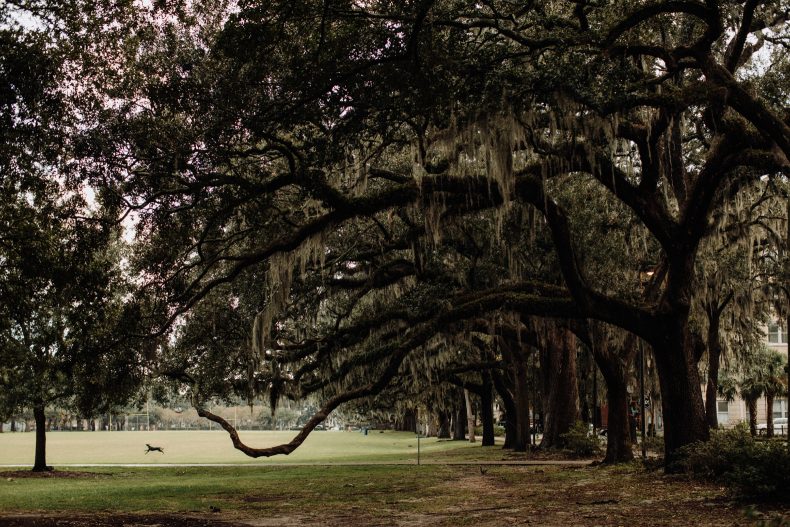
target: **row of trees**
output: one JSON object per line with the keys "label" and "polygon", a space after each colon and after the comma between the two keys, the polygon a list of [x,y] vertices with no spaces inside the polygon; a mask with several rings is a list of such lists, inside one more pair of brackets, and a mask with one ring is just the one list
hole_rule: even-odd
{"label": "row of trees", "polygon": [[[447,415],[462,412],[458,388],[480,395],[483,409],[491,407],[492,386],[507,411],[508,446],[525,449],[538,392],[544,420],[544,447],[555,446],[578,416],[577,351],[587,349],[605,381],[609,408],[608,462],[631,459],[627,385],[639,348],[650,350],[660,389],[667,460],[686,444],[707,439],[714,422],[720,360],[759,338],[761,322],[787,314],[787,178],[790,137],[788,114],[787,4],[782,1],[552,2],[536,3],[427,1],[227,2],[55,4],[16,0],[4,12],[2,70],[9,87],[1,101],[7,145],[2,152],[3,218],[0,347],[3,385],[26,387],[8,406],[48,404],[56,395],[93,408],[128,398],[146,377],[162,378],[177,393],[188,393],[199,414],[227,429],[236,448],[253,457],[289,453],[336,408],[347,403],[390,412],[419,397]],[[292,442],[267,449],[243,444],[231,423],[205,408],[211,399],[309,397],[326,401]],[[700,366],[705,358],[709,390],[703,400]]]}

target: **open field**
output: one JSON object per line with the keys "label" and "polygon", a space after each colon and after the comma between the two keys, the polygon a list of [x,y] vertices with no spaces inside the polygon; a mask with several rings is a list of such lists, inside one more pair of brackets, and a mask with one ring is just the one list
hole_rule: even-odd
{"label": "open field", "polygon": [[[316,432],[291,456],[253,460],[234,450],[224,432],[58,432],[47,434],[51,465],[75,463],[156,463],[162,466],[145,468],[105,467],[61,469],[54,473],[34,474],[26,470],[0,468],[0,527],[45,525],[102,527],[154,525],[170,527],[329,525],[403,526],[594,525],[759,525],[745,516],[748,504],[732,499],[725,489],[646,471],[639,464],[617,467],[426,465],[382,465],[376,463],[415,463],[417,438],[411,433]],[[421,439],[423,459],[429,463],[530,460],[532,455],[503,452],[501,448],[433,439]],[[29,464],[33,454],[33,434],[1,434],[0,439],[0,462]],[[265,445],[290,439],[292,432],[247,432],[243,437],[252,444]],[[173,463],[241,463],[237,466],[172,467]],[[165,447],[165,454],[143,454],[145,442]],[[768,514],[788,514],[788,510],[764,505],[757,507]],[[285,466],[281,463],[318,463],[314,466]],[[325,466],[332,463],[363,463],[359,465]]]}
{"label": "open field", "polygon": [[[729,525],[757,525],[745,516],[746,504],[732,500],[723,489],[646,471],[636,466],[571,468],[567,467],[475,466],[374,466],[223,467],[99,468],[53,476],[26,477],[26,473],[0,472],[0,526],[58,525],[65,526],[90,525],[94,527],[156,525],[164,526],[245,525],[269,526],[324,525],[406,526],[593,525],[719,526]],[[760,505],[763,511],[774,515],[788,512]]]}
{"label": "open field", "polygon": [[[155,431],[151,432],[52,432],[47,434],[47,459],[49,465],[70,464],[125,464],[148,463],[164,464],[205,463],[209,464],[224,463],[264,464],[271,463],[416,462],[417,452],[417,439],[413,433],[388,431],[381,433],[371,430],[367,436],[359,432],[318,431],[311,434],[302,446],[289,456],[253,459],[234,449],[228,435],[223,431]],[[420,441],[421,456],[428,461],[501,459],[503,452],[495,448],[481,448],[479,444],[425,438]],[[34,433],[2,433],[0,437],[0,465],[19,464],[32,466],[35,437]],[[249,431],[240,433],[242,440],[253,446],[269,446],[289,441],[297,432]],[[145,454],[146,443],[164,448],[164,455],[157,452]]]}

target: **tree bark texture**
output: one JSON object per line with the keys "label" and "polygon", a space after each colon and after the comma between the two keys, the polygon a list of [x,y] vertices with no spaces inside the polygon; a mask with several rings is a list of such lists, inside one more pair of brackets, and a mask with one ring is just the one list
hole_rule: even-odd
{"label": "tree bark texture", "polygon": [[36,426],[35,459],[33,469],[34,472],[40,472],[52,470],[46,463],[46,421],[45,412],[43,404],[36,404],[33,409]]}
{"label": "tree bark texture", "polygon": [[438,413],[438,430],[437,437],[441,439],[450,439],[450,420],[449,415],[447,411],[442,411]]}
{"label": "tree bark texture", "polygon": [[756,425],[757,426],[757,398],[747,398],[746,401],[747,409],[749,416],[749,420],[750,432],[753,437],[757,435]]}
{"label": "tree bark texture", "polygon": [[677,320],[668,325],[663,337],[652,342],[661,391],[662,408],[664,420],[664,430],[666,465],[670,471],[673,471],[675,455],[679,448],[697,441],[706,441],[709,437],[709,428],[706,420],[700,380],[691,337],[687,324]]}
{"label": "tree bark texture", "polygon": [[717,406],[718,384],[721,353],[722,349],[718,334],[718,320],[717,318],[715,330],[709,327],[708,336],[708,376],[706,390],[705,409],[707,425],[712,429],[718,428]]}
{"label": "tree bark texture", "polygon": [[525,452],[530,444],[529,392],[529,385],[527,371],[527,359],[529,355],[526,349],[517,343],[503,341],[501,347],[504,357],[509,365],[514,383],[513,390],[514,413],[515,419],[515,441],[512,446],[514,451]]}
{"label": "tree bark texture", "polygon": [[576,371],[576,341],[572,333],[567,328],[553,328],[549,330],[544,349],[540,352],[541,366],[541,374],[543,382],[545,424],[541,444],[541,448],[561,447],[563,443],[562,435],[568,432],[574,423],[580,419],[580,414],[578,404],[579,398]]}
{"label": "tree bark texture", "polygon": [[634,459],[629,424],[628,392],[624,372],[619,363],[619,357],[610,357],[608,361],[598,361],[606,385],[608,412],[607,435],[607,445],[604,463],[610,463],[628,462]]}
{"label": "tree bark texture", "polygon": [[482,377],[481,408],[482,434],[482,446],[495,446],[493,402],[493,387],[490,373],[484,370]]}
{"label": "tree bark texture", "polygon": [[718,428],[717,402],[720,362],[723,351],[720,335],[720,324],[721,316],[724,310],[733,297],[732,292],[726,296],[720,305],[717,300],[716,305],[707,305],[706,310],[708,322],[707,347],[708,355],[708,380],[706,388],[705,408],[706,416],[706,420],[710,428],[714,429]]}
{"label": "tree bark texture", "polygon": [[766,434],[767,437],[774,437],[773,409],[774,402],[775,396],[774,392],[769,390],[765,393],[766,401],[766,413],[767,417]]}
{"label": "tree bark texture", "polygon": [[468,439],[470,443],[476,442],[475,431],[475,422],[472,404],[471,396],[468,390],[464,389],[467,423],[468,435]]}
{"label": "tree bark texture", "polygon": [[416,411],[412,410],[406,410],[396,421],[395,426],[396,430],[403,431],[416,432]]}
{"label": "tree bark texture", "polygon": [[454,413],[453,424],[453,440],[465,440],[466,436],[466,412],[465,399],[463,390],[459,388],[456,393],[455,400],[456,409]]}
{"label": "tree bark texture", "polygon": [[516,407],[513,396],[506,383],[505,376],[499,372],[494,372],[492,376],[495,388],[501,399],[504,410],[505,436],[504,449],[512,449],[516,443]]}

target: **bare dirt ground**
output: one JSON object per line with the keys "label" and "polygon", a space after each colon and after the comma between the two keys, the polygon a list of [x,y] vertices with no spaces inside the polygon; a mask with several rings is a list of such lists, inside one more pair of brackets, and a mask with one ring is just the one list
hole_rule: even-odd
{"label": "bare dirt ground", "polygon": [[[363,484],[346,490],[355,497],[346,502],[334,500],[327,506],[319,501],[295,503],[293,494],[260,494],[254,489],[226,504],[227,510],[197,514],[80,514],[70,513],[38,515],[33,513],[0,517],[0,527],[61,526],[119,527],[123,526],[200,527],[215,525],[234,527],[347,526],[351,525],[420,527],[427,526],[447,527],[469,525],[484,527],[521,525],[562,526],[757,526],[759,520],[784,516],[790,522],[790,505],[774,504],[751,505],[735,498],[722,488],[690,481],[686,478],[636,469],[596,467],[453,467],[453,476],[428,489],[404,489],[391,493]],[[73,473],[64,477],[83,477],[83,473]]]}
{"label": "bare dirt ground", "polygon": [[87,515],[70,513],[56,516],[50,515],[37,515],[33,514],[4,517],[0,517],[0,526],[7,527],[23,527],[42,526],[75,527],[89,526],[94,527],[135,527],[139,526],[158,527],[207,527],[221,525],[228,527],[246,527],[246,524],[227,522],[211,517],[163,515],[137,515],[117,514],[109,515],[105,514]]}

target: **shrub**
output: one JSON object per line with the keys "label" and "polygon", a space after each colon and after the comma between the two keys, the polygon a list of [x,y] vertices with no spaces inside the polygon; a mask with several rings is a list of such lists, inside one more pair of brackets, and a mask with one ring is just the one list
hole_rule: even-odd
{"label": "shrub", "polygon": [[755,441],[744,424],[731,430],[713,431],[710,441],[694,443],[681,449],[678,463],[692,476],[725,484],[745,496],[787,500],[786,489],[790,487],[790,453],[784,440]]}
{"label": "shrub", "polygon": [[664,436],[653,435],[646,438],[646,444],[647,450],[658,453],[660,455],[664,454]]}
{"label": "shrub", "polygon": [[[505,429],[503,426],[495,425],[494,428],[494,434],[497,438],[505,435]],[[481,424],[475,427],[475,432],[476,436],[482,436],[483,432],[483,428]]]}
{"label": "shrub", "polygon": [[591,433],[587,425],[581,421],[577,421],[568,432],[560,436],[563,442],[564,449],[573,455],[581,457],[588,457],[601,453],[601,447],[599,439]]}
{"label": "shrub", "polygon": [[747,519],[753,527],[790,527],[790,518],[786,518],[782,513],[762,513],[754,508],[753,506],[748,506],[744,512]]}

